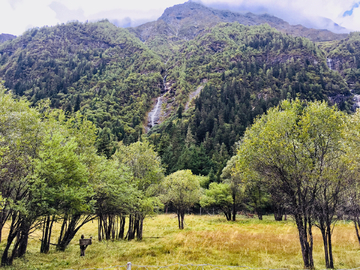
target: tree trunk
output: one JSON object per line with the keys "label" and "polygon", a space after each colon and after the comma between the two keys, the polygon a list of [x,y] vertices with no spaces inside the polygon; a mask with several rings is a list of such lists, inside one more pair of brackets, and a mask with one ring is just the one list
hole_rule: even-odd
{"label": "tree trunk", "polygon": [[17,257],[23,257],[25,254],[27,249],[28,241],[31,225],[30,223],[29,223],[25,220],[22,225],[21,227],[21,231],[19,239],[19,244],[17,252]]}
{"label": "tree trunk", "polygon": [[181,212],[177,211],[178,225],[179,229],[182,229],[181,224],[180,217],[180,213]]}
{"label": "tree trunk", "polygon": [[97,216],[87,215],[83,221],[81,221],[81,214],[76,214],[74,215],[69,215],[68,218],[63,221],[67,223],[68,224],[61,227],[65,229],[62,233],[61,231],[62,238],[59,238],[58,241],[57,246],[57,250],[64,251],[74,237],[81,227],[87,223],[95,218]]}
{"label": "tree trunk", "polygon": [[[12,265],[14,258],[23,256],[26,252],[28,240],[28,236],[32,222],[23,216],[18,213],[14,212],[12,215],[9,233],[7,239],[7,243],[3,252],[1,260],[1,266],[7,266]],[[9,256],[9,251],[12,246],[11,256]],[[16,238],[15,244],[13,243]]]}
{"label": "tree trunk", "polygon": [[223,210],[225,216],[227,220],[227,221],[231,221],[232,214],[231,211],[224,209],[226,210]]}
{"label": "tree trunk", "polygon": [[177,213],[178,219],[179,229],[184,229],[184,214],[185,210],[181,210],[183,209],[177,211]]}
{"label": "tree trunk", "polygon": [[326,232],[325,227],[324,228],[323,224],[320,224],[319,228],[321,232],[323,241],[324,249],[325,260],[326,268],[329,268],[329,261],[328,248],[328,244]]}
{"label": "tree trunk", "polygon": [[125,223],[126,221],[125,216],[121,215],[120,218],[119,235],[119,239],[123,239],[124,237],[125,227]]}
{"label": "tree trunk", "polygon": [[314,267],[313,256],[313,245],[312,228],[312,224],[310,218],[306,217],[302,217],[299,215],[295,215],[295,219],[297,226],[301,248],[304,265],[304,268],[311,269],[315,268]]}
{"label": "tree trunk", "polygon": [[356,232],[357,238],[360,245],[360,237],[359,233],[360,227],[360,221],[359,217],[355,217],[353,220]]}
{"label": "tree trunk", "polygon": [[134,223],[135,223],[134,219],[135,219],[134,215],[130,214],[132,215],[129,215],[129,224],[127,236],[127,240],[133,240],[135,238]]}
{"label": "tree trunk", "polygon": [[181,229],[184,229],[184,219],[185,211],[182,211],[181,214]]}
{"label": "tree trunk", "polygon": [[236,221],[236,195],[233,191],[232,197],[233,199],[232,210],[232,221]]}
{"label": "tree trunk", "polygon": [[274,212],[274,215],[275,221],[282,221],[283,216],[282,213],[276,212]]}
{"label": "tree trunk", "polygon": [[102,237],[101,233],[102,227],[102,220],[101,216],[99,216],[98,221],[98,240],[101,241],[102,241]]}
{"label": "tree trunk", "polygon": [[52,219],[50,216],[46,216],[44,222],[43,230],[42,235],[41,245],[40,252],[43,253],[47,253],[49,252],[51,236],[52,231],[52,227],[54,222],[55,217],[53,215]]}
{"label": "tree trunk", "polygon": [[329,261],[329,265],[326,267],[329,268],[333,269],[334,267],[333,257],[332,250],[331,232],[331,224],[328,223],[327,226],[327,233],[328,247]]}
{"label": "tree trunk", "polygon": [[143,220],[144,220],[141,216],[139,220],[139,224],[138,228],[139,227],[138,229],[137,240],[141,241],[142,240],[143,230]]}

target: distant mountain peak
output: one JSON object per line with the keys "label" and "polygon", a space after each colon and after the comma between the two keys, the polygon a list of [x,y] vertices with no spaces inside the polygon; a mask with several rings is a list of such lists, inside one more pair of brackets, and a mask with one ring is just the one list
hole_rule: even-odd
{"label": "distant mountain peak", "polygon": [[8,40],[11,40],[16,38],[16,36],[14,35],[2,33],[1,35],[0,33],[0,43],[2,43]]}
{"label": "distant mountain peak", "polygon": [[200,3],[192,1],[187,1],[187,2],[167,8],[158,20],[162,20],[175,30],[179,38],[192,39],[200,33],[204,31],[205,28],[214,26],[220,22],[238,22],[241,24],[250,26],[253,25],[268,24],[280,31],[295,36],[300,36],[308,38],[313,41],[324,41],[337,40],[346,38],[347,34],[337,34],[330,31],[329,30],[308,28],[301,25],[291,25],[287,22],[279,18],[269,14],[255,14],[250,12],[244,13],[235,12],[228,10],[221,10],[208,7]]}

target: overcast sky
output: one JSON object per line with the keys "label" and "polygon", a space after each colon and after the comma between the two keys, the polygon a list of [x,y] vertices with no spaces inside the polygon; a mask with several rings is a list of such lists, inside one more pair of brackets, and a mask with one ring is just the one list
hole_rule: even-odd
{"label": "overcast sky", "polygon": [[[178,4],[184,3],[187,0],[0,0],[0,33],[7,33],[16,35],[20,35],[29,28],[55,25],[73,20],[84,21],[94,21],[106,18],[122,26],[135,26],[148,21],[156,20],[163,12],[166,8]],[[360,0],[220,0],[202,0],[202,4],[238,11],[248,11],[260,13],[267,13],[277,16],[286,20],[293,24],[301,23],[307,26],[319,26],[326,24],[325,20],[318,18],[327,18],[348,29],[360,31]]]}

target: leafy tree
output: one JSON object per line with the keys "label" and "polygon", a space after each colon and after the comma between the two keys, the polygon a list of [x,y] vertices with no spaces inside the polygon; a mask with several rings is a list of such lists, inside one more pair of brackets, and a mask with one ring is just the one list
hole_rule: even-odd
{"label": "leafy tree", "polygon": [[333,223],[334,207],[330,207],[333,199],[338,202],[342,192],[333,193],[333,186],[343,186],[348,179],[348,172],[351,168],[347,166],[348,162],[343,158],[346,152],[344,136],[346,118],[344,114],[333,107],[328,107],[326,103],[315,102],[307,104],[296,101],[284,101],[280,106],[270,110],[255,122],[253,126],[247,130],[239,148],[238,154],[237,169],[248,179],[255,179],[261,176],[273,190],[281,194],[289,212],[293,217],[297,225],[304,264],[304,267],[314,268],[312,252],[313,244],[312,227],[317,220],[317,206],[321,207],[326,218],[325,224],[326,228],[321,231],[323,235],[325,251],[325,259],[327,267],[333,268],[331,244],[331,231],[328,230]]}
{"label": "leafy tree", "polygon": [[236,164],[237,156],[233,156],[227,163],[226,167],[223,169],[221,177],[223,179],[223,183],[227,183],[230,187],[232,199],[232,220],[234,221],[236,220],[237,208],[241,202],[242,200],[243,188],[244,184],[241,177],[240,173],[235,168]]}
{"label": "leafy tree", "polygon": [[164,176],[160,158],[154,150],[152,146],[146,141],[140,141],[126,146],[120,142],[118,149],[114,155],[114,157],[120,164],[124,164],[129,168],[130,178],[130,183],[139,191],[138,196],[138,200],[134,203],[129,215],[129,227],[127,235],[128,240],[134,239],[136,236],[138,240],[142,240],[143,226],[143,222],[146,216],[154,212],[155,208],[159,207],[160,203],[156,196],[158,192],[158,187]]}
{"label": "leafy tree", "polygon": [[11,94],[5,94],[5,89],[0,84],[0,150],[1,154],[0,165],[0,191],[5,201],[0,212],[0,233],[6,221],[11,217],[7,242],[4,248],[1,260],[1,265],[12,265],[14,258],[23,256],[26,251],[29,233],[40,214],[30,208],[32,198],[29,190],[30,180],[33,169],[33,164],[32,160],[37,156],[42,139],[43,127],[40,120],[40,115],[35,109],[31,109],[28,103],[23,100],[14,100]]}
{"label": "leafy tree", "polygon": [[231,219],[231,213],[233,202],[231,191],[229,184],[217,183],[210,183],[209,189],[205,191],[205,195],[201,197],[200,201],[200,205],[203,207],[215,207],[220,209],[224,214],[227,220],[230,221]]}
{"label": "leafy tree", "polygon": [[165,178],[162,184],[163,189],[163,193],[161,197],[162,202],[166,204],[171,203],[177,211],[178,223],[179,229],[184,229],[184,221],[185,211],[196,203],[199,202],[201,190],[200,188],[200,184],[196,176],[192,174],[190,170],[181,170],[171,174]]}
{"label": "leafy tree", "polygon": [[93,195],[92,189],[88,184],[88,172],[85,165],[75,151],[77,145],[74,139],[67,140],[59,131],[49,130],[43,138],[43,145],[44,149],[40,151],[39,156],[35,162],[34,183],[32,183],[32,195],[35,202],[33,206],[40,205],[39,211],[44,215],[43,230],[41,250],[42,253],[47,253],[49,250],[53,223],[56,221],[58,216],[67,216],[72,214],[85,212],[89,207],[89,203],[88,198]]}

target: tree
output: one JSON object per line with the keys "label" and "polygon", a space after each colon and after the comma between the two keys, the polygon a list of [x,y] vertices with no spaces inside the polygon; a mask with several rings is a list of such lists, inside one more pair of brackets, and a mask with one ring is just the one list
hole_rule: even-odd
{"label": "tree", "polygon": [[40,114],[34,109],[29,107],[29,104],[23,100],[14,100],[11,94],[6,94],[4,88],[0,85],[0,155],[0,191],[5,201],[0,212],[0,233],[6,221],[10,218],[9,231],[6,245],[3,252],[1,260],[1,265],[12,265],[14,258],[23,256],[26,251],[29,234],[33,224],[40,215],[35,211],[30,211],[31,197],[29,190],[30,181],[33,169],[33,160],[37,155],[41,141],[43,126],[40,120]]}
{"label": "tree", "polygon": [[232,198],[232,220],[236,222],[236,218],[237,208],[241,200],[241,196],[243,192],[243,181],[242,181],[240,173],[235,169],[236,164],[237,156],[233,156],[227,163],[222,172],[221,178],[223,179],[223,183],[225,183],[229,184],[231,192]]}
{"label": "tree", "polygon": [[92,197],[93,191],[90,185],[88,185],[88,171],[81,159],[76,153],[77,144],[73,138],[68,139],[61,134],[58,130],[49,130],[43,139],[44,150],[40,151],[39,156],[35,162],[34,182],[32,185],[32,194],[34,202],[34,208],[39,207],[38,211],[44,215],[43,230],[41,249],[41,253],[47,253],[49,250],[53,223],[56,221],[58,216],[66,216],[77,213],[82,213],[89,209],[90,206],[88,198]]}
{"label": "tree", "polygon": [[227,220],[230,221],[231,219],[231,213],[233,202],[231,191],[229,184],[219,183],[210,183],[209,189],[205,191],[205,195],[201,197],[200,202],[201,207],[215,207],[220,209],[224,214]]}
{"label": "tree", "polygon": [[[332,186],[343,185],[348,179],[349,168],[344,154],[347,150],[345,146],[344,136],[346,116],[334,107],[328,107],[326,103],[315,102],[307,104],[296,100],[291,102],[286,100],[278,107],[271,109],[254,123],[252,127],[247,130],[241,143],[238,153],[237,170],[248,179],[262,178],[272,190],[282,195],[288,211],[293,217],[297,226],[304,264],[304,268],[314,268],[313,255],[313,244],[312,227],[316,221],[316,205],[324,205],[323,211],[331,202],[332,196],[321,196],[325,193],[332,193]],[[331,242],[331,232],[326,229],[323,233],[325,256],[327,267],[332,267]],[[327,220],[325,225],[329,227],[333,222],[333,211],[324,211]]]}
{"label": "tree", "polygon": [[114,157],[120,164],[124,164],[129,168],[130,178],[130,184],[134,186],[138,191],[138,200],[134,201],[129,216],[129,229],[127,235],[128,240],[132,240],[136,236],[138,240],[142,240],[143,226],[143,222],[146,216],[147,215],[153,213],[155,208],[159,207],[160,203],[156,196],[158,192],[158,187],[164,176],[160,158],[154,150],[152,145],[151,145],[146,141],[140,141],[126,146],[120,142],[118,149],[114,155]]}
{"label": "tree", "polygon": [[117,159],[107,159],[102,156],[99,160],[96,176],[98,180],[95,186],[96,212],[99,224],[98,229],[98,238],[100,242],[102,239],[108,240],[123,239],[125,230],[125,216],[131,213],[134,204],[137,204],[139,195],[142,196],[131,181],[130,169],[124,165],[119,163]]}
{"label": "tree", "polygon": [[162,202],[166,204],[171,203],[177,211],[178,223],[179,229],[184,229],[184,219],[185,211],[199,201],[200,195],[201,193],[200,184],[196,176],[192,174],[191,170],[181,170],[171,174],[165,178],[162,184],[163,189],[163,193],[161,197]]}
{"label": "tree", "polygon": [[348,122],[347,142],[350,149],[348,153],[351,157],[354,162],[355,167],[354,174],[350,180],[348,184],[348,188],[345,196],[346,200],[343,204],[342,208],[338,214],[342,217],[343,215],[347,215],[354,223],[355,230],[359,244],[360,244],[360,189],[359,174],[360,172],[358,164],[360,164],[360,152],[356,150],[360,148],[360,110],[357,110],[356,113],[351,116]]}

